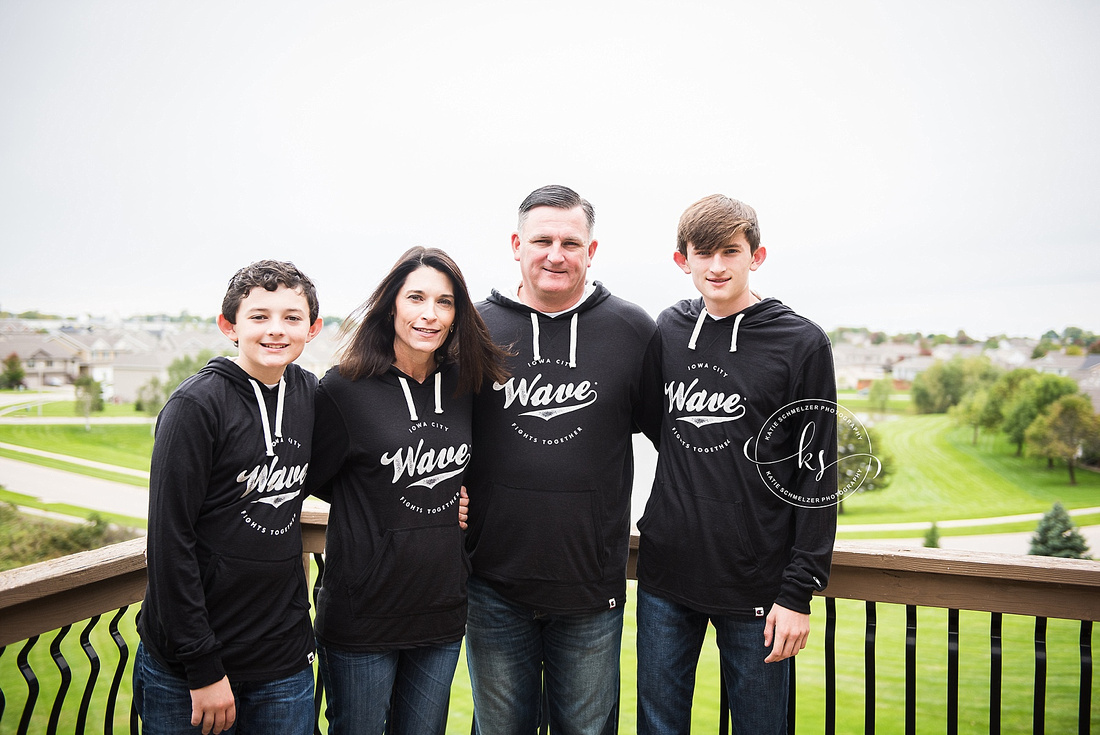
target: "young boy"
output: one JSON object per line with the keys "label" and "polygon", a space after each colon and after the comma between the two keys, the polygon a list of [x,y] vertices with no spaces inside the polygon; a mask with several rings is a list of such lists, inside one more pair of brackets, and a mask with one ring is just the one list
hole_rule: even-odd
{"label": "young boy", "polygon": [[786,733],[788,662],[806,643],[810,597],[827,584],[836,520],[836,444],[835,385],[830,343],[821,329],[774,299],[762,299],[749,289],[749,278],[765,261],[756,214],[750,206],[716,194],[691,205],[680,220],[674,261],[691,279],[702,298],[681,301],[660,314],[662,388],[665,400],[656,477],[640,528],[638,618],[638,733],[688,733],[697,661],[708,621],[714,624],[736,733]]}
{"label": "young boy", "polygon": [[298,522],[310,452],[317,378],[292,363],[322,328],[315,285],[291,263],[266,260],[244,267],[231,278],[218,321],[220,329],[240,348],[237,358],[216,357],[175,391],[158,417],[151,467],[148,542],[148,588],[137,623],[141,639],[134,665],[134,699],[146,733],[223,732],[239,723],[243,732],[313,733],[314,722],[312,661],[314,646]]}

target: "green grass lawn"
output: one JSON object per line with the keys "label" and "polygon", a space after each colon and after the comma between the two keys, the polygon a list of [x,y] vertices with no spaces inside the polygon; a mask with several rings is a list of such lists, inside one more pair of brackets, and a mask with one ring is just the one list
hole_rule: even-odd
{"label": "green grass lawn", "polygon": [[[935,735],[946,731],[947,684],[947,611],[919,607],[917,642],[917,733]],[[836,656],[837,680],[836,732],[842,733],[864,732],[864,668],[865,602],[841,600],[837,602]],[[1004,615],[1001,724],[1003,733],[1031,733],[1034,665],[1034,619]],[[893,733],[902,731],[905,690],[904,668],[905,606],[877,605],[876,684],[875,692],[877,733]],[[1078,656],[1079,622],[1050,620],[1047,634],[1046,733],[1076,732],[1080,660]],[[988,732],[990,614],[964,611],[960,619],[960,732]],[[824,600],[814,599],[810,643],[797,657],[798,732],[817,733],[824,732]],[[694,733],[717,732],[719,717],[719,665],[713,630],[709,630],[700,659],[692,719]],[[620,732],[630,733],[636,730],[636,665],[634,587],[632,582],[625,617],[622,659]],[[42,637],[29,656],[42,689],[29,732],[44,732],[60,679],[48,651],[54,634]],[[26,699],[27,687],[14,664],[20,646],[11,646],[0,657],[0,682],[7,702],[0,723],[0,734],[14,733]],[[87,677],[87,662],[77,643],[82,624],[73,627],[61,649],[75,671],[59,732],[74,732],[76,709]],[[104,662],[95,693],[90,732],[100,731],[109,683],[118,656],[106,630],[106,615],[92,638]],[[447,732],[462,735],[469,733],[473,713],[469,679],[463,651],[453,682]],[[131,650],[115,724],[119,731],[127,732],[133,650],[136,646],[132,606],[121,625]],[[1100,729],[1100,695],[1093,695],[1091,729]],[[1100,642],[1094,629],[1093,648]]]}
{"label": "green grass lawn", "polygon": [[148,470],[153,443],[151,427],[147,425],[93,425],[90,431],[79,425],[45,424],[9,424],[0,426],[0,442],[8,443],[139,470]]}
{"label": "green grass lawn", "polygon": [[[838,393],[838,404],[856,413],[863,414],[873,413],[868,396],[859,394],[855,391],[843,391]],[[907,415],[914,413],[913,405],[909,394],[892,394],[887,401],[886,414]]]}
{"label": "green grass lawn", "polygon": [[954,427],[949,417],[942,415],[920,415],[881,422],[876,427],[897,468],[892,483],[885,490],[855,495],[844,501],[840,522],[857,524],[980,518],[1048,511],[1056,500],[1068,508],[1100,506],[1100,473],[1078,471],[1078,485],[1070,486],[1065,466],[1048,469],[1044,459],[1014,457],[1015,448],[1006,441],[1003,434],[982,435],[977,446],[970,445],[971,433],[968,429]]}
{"label": "green grass lawn", "polygon": [[[12,418],[27,417],[83,417],[82,411],[78,410],[76,401],[53,401],[37,404],[33,394],[29,394],[27,405],[4,413],[6,417]],[[102,411],[93,412],[91,417],[147,417],[147,415],[135,410],[134,403],[105,403]]]}

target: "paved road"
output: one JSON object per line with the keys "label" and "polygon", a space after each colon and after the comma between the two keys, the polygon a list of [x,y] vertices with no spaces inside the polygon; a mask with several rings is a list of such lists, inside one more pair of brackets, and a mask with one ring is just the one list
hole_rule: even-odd
{"label": "paved road", "polygon": [[45,502],[65,503],[81,507],[142,518],[146,517],[148,510],[148,489],[126,484],[108,481],[0,457],[0,484],[10,491],[36,497]]}
{"label": "paved road", "polygon": [[[992,534],[968,536],[941,536],[939,542],[942,549],[997,552],[1019,554],[1028,554],[1032,532]],[[859,543],[865,543],[902,548],[923,548],[924,538],[907,539],[861,539]],[[1100,558],[1100,525],[1079,527],[1089,547],[1089,554],[1095,558]]]}

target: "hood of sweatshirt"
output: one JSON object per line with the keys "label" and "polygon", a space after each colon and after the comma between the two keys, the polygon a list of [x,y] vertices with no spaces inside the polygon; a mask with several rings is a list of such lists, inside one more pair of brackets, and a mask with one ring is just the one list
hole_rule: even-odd
{"label": "hood of sweatshirt", "polygon": [[564,312],[551,316],[538,311],[515,298],[493,289],[487,301],[521,313],[529,314],[531,324],[533,347],[533,359],[537,361],[542,357],[539,335],[541,322],[569,320],[570,326],[570,345],[568,359],[569,368],[576,368],[577,343],[580,338],[580,315],[590,310],[610,297],[610,292],[601,282],[597,281],[592,284],[592,290],[578,305]]}
{"label": "hood of sweatshirt", "polygon": [[694,299],[681,301],[670,307],[670,311],[679,317],[694,323],[687,345],[688,350],[696,350],[699,337],[708,319],[731,325],[731,334],[728,346],[728,352],[737,352],[739,335],[742,330],[764,325],[770,322],[792,314],[792,310],[781,302],[773,298],[766,298],[733,315],[714,319],[707,311],[702,297]]}
{"label": "hood of sweatshirt", "polygon": [[277,387],[277,400],[274,424],[270,421],[263,394],[263,387],[260,382],[248,375],[242,368],[229,358],[223,357],[215,357],[202,368],[198,374],[209,373],[220,375],[229,380],[236,390],[247,400],[255,403],[264,435],[264,444],[267,456],[275,456],[274,448],[276,439],[283,438],[283,415],[287,388],[286,375],[281,376]]}
{"label": "hood of sweatshirt", "polygon": [[414,391],[418,392],[418,386],[430,386],[434,397],[431,406],[426,409],[429,413],[440,414],[444,413],[442,395],[443,374],[446,369],[446,364],[435,367],[435,371],[426,378],[424,383],[420,383],[393,365],[384,373],[376,377],[384,384],[398,387],[404,397],[410,421],[416,421],[426,418],[424,407],[417,409],[417,402],[414,398]]}

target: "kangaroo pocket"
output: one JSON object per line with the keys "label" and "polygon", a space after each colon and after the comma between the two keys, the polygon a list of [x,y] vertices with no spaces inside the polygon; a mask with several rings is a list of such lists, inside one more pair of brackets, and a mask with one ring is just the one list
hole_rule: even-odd
{"label": "kangaroo pocket", "polygon": [[256,560],[219,555],[212,558],[203,579],[207,608],[212,628],[218,640],[225,644],[264,640],[281,637],[301,624],[301,619],[308,611],[308,596],[302,557],[298,555],[276,560]]}
{"label": "kangaroo pocket", "polygon": [[642,562],[647,573],[652,572],[655,578],[687,580],[705,586],[727,587],[751,585],[758,579],[759,563],[754,545],[757,535],[750,534],[750,522],[741,501],[726,501],[696,496],[669,484],[662,484],[655,489],[639,527],[642,534]]}
{"label": "kangaroo pocket", "polygon": [[591,487],[572,491],[557,489],[552,491],[492,485],[488,494],[473,502],[484,502],[486,506],[484,521],[480,527],[473,558],[476,573],[503,580],[529,580],[562,583],[590,582],[602,579],[607,554],[600,514],[599,492]]}
{"label": "kangaroo pocket", "polygon": [[386,531],[376,553],[360,574],[351,579],[347,587],[348,605],[353,615],[374,617],[428,612],[453,608],[465,602],[469,564],[463,546],[462,531],[455,522],[444,525]]}

